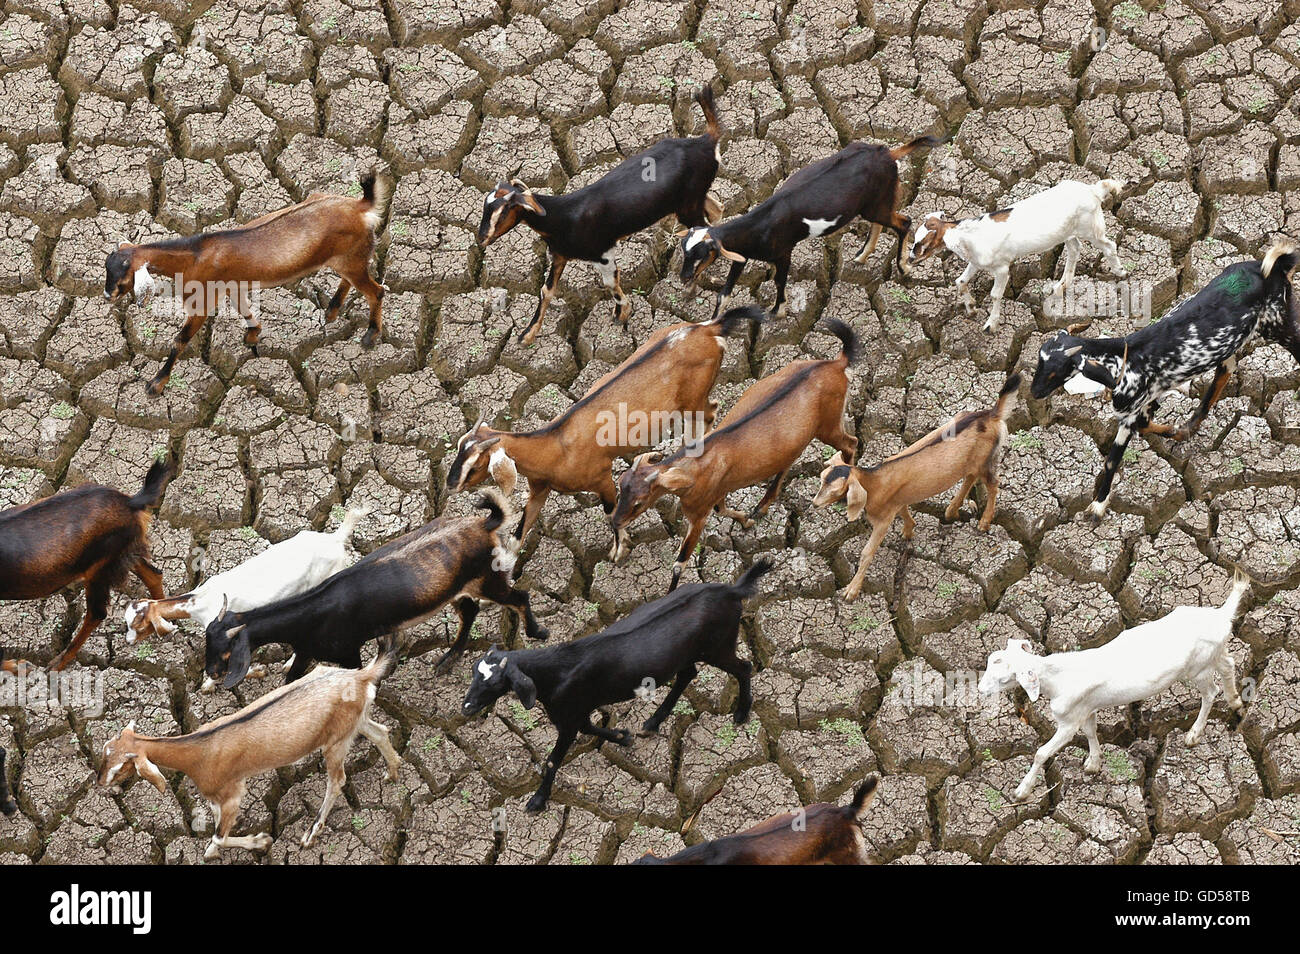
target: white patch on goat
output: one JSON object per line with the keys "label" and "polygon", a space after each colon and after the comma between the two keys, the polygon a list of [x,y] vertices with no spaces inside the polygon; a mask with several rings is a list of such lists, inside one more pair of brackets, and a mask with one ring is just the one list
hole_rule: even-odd
{"label": "white patch on goat", "polygon": [[706,238],[708,234],[707,230],[702,228],[698,227],[691,229],[686,239],[684,250],[689,251]]}
{"label": "white patch on goat", "polygon": [[492,553],[494,567],[499,567],[501,572],[506,573],[512,573],[518,558],[516,553],[503,547],[498,546],[493,548]]}
{"label": "white patch on goat", "polygon": [[137,298],[143,298],[153,293],[157,286],[157,282],[149,271],[148,266],[142,266],[137,268],[134,274],[134,293]]}
{"label": "white patch on goat", "polygon": [[671,346],[676,344],[683,340],[687,336],[689,329],[683,328],[671,333],[667,338],[667,343]]}
{"label": "white patch on goat", "polygon": [[839,217],[837,216],[830,219],[814,219],[804,218],[802,220],[809,230],[809,237],[812,238],[818,237],[833,229]]}
{"label": "white patch on goat", "polygon": [[493,665],[485,660],[480,660],[477,667],[478,671],[483,678],[488,679],[492,678],[494,670]]}
{"label": "white patch on goat", "polygon": [[1091,396],[1097,395],[1105,390],[1105,385],[1094,381],[1079,372],[1066,381],[1064,387],[1065,393]]}

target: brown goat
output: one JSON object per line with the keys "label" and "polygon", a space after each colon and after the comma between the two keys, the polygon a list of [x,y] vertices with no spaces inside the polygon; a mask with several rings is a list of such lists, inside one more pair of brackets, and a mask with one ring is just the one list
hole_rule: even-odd
{"label": "brown goat", "polygon": [[684,322],[658,330],[624,362],[597,381],[576,404],[541,428],[519,434],[496,430],[481,423],[461,437],[447,480],[448,488],[455,492],[478,486],[491,476],[508,496],[513,492],[518,473],[529,481],[529,499],[515,535],[521,540],[528,534],[552,490],[565,494],[588,492],[598,495],[607,515],[613,511],[618,494],[610,469],[614,459],[652,446],[665,438],[663,423],[673,423],[683,430],[690,417],[698,417],[703,426],[693,436],[697,441],[713,426],[718,404],[708,398],[725,353],[724,339],[742,320],[761,321],[765,313],[754,306],[730,310],[719,319],[703,323]]}
{"label": "brown goat", "polygon": [[[677,586],[685,563],[698,542],[710,512],[716,510],[748,527],[753,525],[752,517],[766,512],[779,493],[786,474],[811,440],[817,438],[853,459],[858,439],[842,429],[848,385],[847,368],[857,355],[857,340],[851,328],[834,318],[825,323],[844,345],[841,354],[834,359],[797,361],[750,386],[722,422],[702,442],[682,448],[664,459],[654,454],[641,454],[619,480],[619,494],[612,518],[616,537],[615,560],[621,560],[627,553],[626,526],[662,496],[671,493],[678,496],[689,528],[674,565],[670,591]],[[767,491],[751,516],[724,506],[726,494],[770,479]]]}
{"label": "brown goat", "polygon": [[102,485],[88,485],[0,513],[0,599],[21,600],[47,598],[75,581],[85,583],[86,610],[81,626],[70,644],[51,666],[55,672],[64,669],[75,657],[82,644],[107,616],[110,590],[121,586],[129,572],[137,575],[155,600],[164,597],[161,572],[151,563],[147,536],[151,508],[155,506],[172,474],[171,465],[156,461],[147,473],[142,490],[132,497]]}
{"label": "brown goat", "polygon": [[649,852],[637,860],[636,864],[702,865],[864,865],[870,863],[868,847],[860,825],[877,793],[879,780],[873,774],[858,789],[851,804],[842,807],[829,803],[816,803],[798,811],[776,815],[738,834],[694,845],[667,858],[659,858]]}
{"label": "brown goat", "polygon": [[250,287],[284,285],[330,267],[342,280],[326,309],[325,322],[336,318],[350,289],[354,287],[368,300],[371,321],[361,343],[372,348],[382,332],[382,300],[385,289],[370,276],[369,264],[375,245],[375,231],[382,217],[391,184],[372,173],[363,178],[361,198],[314,192],[304,201],[253,220],[237,228],[140,245],[124,243],[106,259],[105,298],[114,299],[133,292],[146,299],[155,275],[172,278],[187,316],[161,369],[145,388],[150,395],[162,394],[177,358],[221,301],[232,296],[245,324],[244,342],[255,350],[261,334],[261,321],[253,314]]}
{"label": "brown goat", "polygon": [[910,540],[916,526],[908,508],[948,489],[960,478],[962,485],[945,512],[945,519],[953,521],[977,480],[985,486],[988,496],[978,528],[987,532],[993,519],[999,486],[998,469],[1002,447],[1007,435],[1005,421],[1013,407],[1022,376],[1015,372],[1005,383],[993,408],[959,414],[901,452],[872,467],[854,466],[838,455],[830,460],[821,475],[822,484],[812,503],[820,509],[847,497],[848,520],[856,520],[865,512],[874,530],[861,553],[859,567],[844,595],[849,603],[859,596],[867,569],[899,511],[904,519],[903,537]]}
{"label": "brown goat", "polygon": [[230,836],[249,777],[291,764],[322,749],[327,773],[326,790],[318,817],[300,843],[309,848],[326,820],[346,780],[344,761],[357,733],[373,741],[387,762],[389,780],[396,781],[401,760],[389,742],[387,727],[369,718],[378,683],[396,667],[400,646],[390,633],[381,639],[377,657],[363,669],[320,667],[302,679],[274,690],[237,712],[217,719],[188,734],[172,737],[138,736],[133,723],[105,744],[98,780],[101,787],[118,786],[138,774],[165,794],[168,785],[158,768],[174,769],[188,775],[213,809],[215,830],[204,857],[213,860],[225,846],[266,851],[273,840],[268,833],[238,837]]}

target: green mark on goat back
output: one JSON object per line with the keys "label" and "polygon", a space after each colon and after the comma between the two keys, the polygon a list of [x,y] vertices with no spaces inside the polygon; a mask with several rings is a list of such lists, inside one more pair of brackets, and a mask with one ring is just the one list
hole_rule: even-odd
{"label": "green mark on goat back", "polygon": [[1236,270],[1223,274],[1214,286],[1221,292],[1233,298],[1239,300],[1244,296],[1250,283],[1244,272],[1240,270]]}

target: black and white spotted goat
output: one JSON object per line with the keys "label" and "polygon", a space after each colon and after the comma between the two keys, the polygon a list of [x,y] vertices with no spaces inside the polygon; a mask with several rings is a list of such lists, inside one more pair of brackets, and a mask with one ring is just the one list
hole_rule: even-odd
{"label": "black and white spotted goat", "polygon": [[535,339],[568,260],[592,261],[605,286],[615,295],[618,320],[626,325],[632,306],[621,286],[621,275],[615,259],[616,243],[674,213],[683,227],[699,226],[720,220],[723,208],[708,193],[718,171],[720,130],[711,86],[705,85],[696,97],[707,121],[705,136],[665,139],[624,160],[596,182],[564,195],[539,195],[518,179],[500,182],[486,197],[477,241],[485,248],[523,221],[541,235],[551,255],[550,269],[533,318],[518,339],[530,345]]}
{"label": "black and white spotted goat", "polygon": [[[1227,267],[1201,291],[1179,303],[1162,319],[1123,337],[1085,339],[1062,332],[1042,345],[1031,389],[1032,397],[1043,400],[1077,374],[1109,389],[1119,426],[1098,479],[1089,512],[1094,522],[1100,521],[1109,506],[1112,483],[1133,432],[1162,435],[1176,441],[1191,438],[1221,396],[1242,347],[1256,329],[1264,339],[1281,344],[1300,362],[1300,320],[1289,275],[1300,259],[1296,244],[1284,241],[1272,244],[1261,261],[1242,261]],[[1216,373],[1195,414],[1181,426],[1151,423],[1165,394],[1211,368]]]}

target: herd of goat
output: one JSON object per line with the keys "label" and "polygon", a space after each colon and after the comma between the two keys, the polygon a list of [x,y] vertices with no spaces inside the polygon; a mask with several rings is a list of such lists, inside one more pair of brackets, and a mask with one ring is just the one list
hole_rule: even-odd
{"label": "herd of goat", "polygon": [[[515,586],[520,549],[551,492],[598,496],[612,529],[610,560],[622,561],[630,547],[629,526],[664,495],[676,495],[687,528],[666,594],[592,636],[540,647],[490,650],[474,664],[461,715],[479,716],[510,692],[526,710],[541,704],[557,736],[527,811],[545,808],[558,770],[579,732],[620,745],[632,744],[633,731],[593,723],[596,709],[640,697],[646,684],[671,688],[639,731],[655,733],[704,663],[736,678],[735,722],[750,719],[752,665],[737,653],[742,614],[772,563],[760,558],[732,583],[678,584],[713,511],[748,527],[776,501],[791,468],[815,439],[832,449],[812,505],[845,504],[850,522],[865,515],[872,529],[844,599],[857,599],[872,560],[898,515],[908,539],[916,526],[909,508],[959,485],[944,515],[952,522],[977,483],[986,491],[979,529],[994,520],[1007,418],[1021,392],[1022,375],[1013,371],[991,408],[960,413],[899,453],[870,466],[857,462],[858,439],[844,427],[850,368],[862,348],[852,327],[831,317],[822,324],[842,345],[831,359],[796,361],[751,385],[720,420],[711,394],[731,336],[784,313],[791,254],[797,243],[865,221],[871,233],[854,261],[866,262],[884,228],[898,236],[897,271],[946,249],[967,263],[956,289],[968,311],[977,270],[995,276],[986,331],[997,327],[1011,262],[1064,246],[1064,269],[1054,294],[1071,284],[1083,242],[1099,247],[1111,272],[1122,273],[1115,243],[1106,236],[1102,205],[1125,191],[1122,181],[1064,182],[1009,207],[962,221],[936,211],[913,224],[899,212],[899,159],[947,141],[926,135],[897,148],[856,143],[795,173],[763,203],[729,221],[709,192],[719,168],[719,125],[710,88],[696,96],[705,116],[705,135],[662,140],[584,188],[562,195],[539,194],[517,179],[499,182],[485,197],[478,239],[484,249],[522,222],[542,236],[551,262],[535,313],[519,337],[534,342],[568,261],[592,261],[625,325],[631,310],[614,253],[619,242],[673,214],[681,224],[682,282],[694,286],[718,258],[730,266],[710,320],[663,327],[563,413],[537,429],[512,433],[481,420],[459,439],[445,479],[451,493],[493,482],[468,516],[441,516],[348,564],[347,543],[363,512],[349,511],[334,533],[305,530],[180,595],[166,596],[147,541],[150,517],[175,469],[173,462],[154,462],[134,496],[91,484],[0,513],[0,600],[43,599],[78,581],[86,592],[82,625],[48,669],[62,670],[108,614],[111,591],[135,574],[150,594],[126,607],[127,641],[165,636],[189,618],[205,630],[204,691],[266,674],[252,659],[260,647],[275,643],[292,649],[283,685],[236,712],[175,738],[139,735],[132,724],[103,746],[99,781],[110,788],[138,775],[166,792],[165,768],[188,775],[214,809],[215,829],[206,857],[231,847],[266,850],[270,835],[231,836],[247,778],[323,750],[328,783],[320,812],[302,842],[312,844],[343,785],[345,755],[358,732],[376,744],[395,779],[400,758],[370,711],[378,684],[400,662],[401,631],[451,606],[459,616],[459,632],[436,666],[442,672],[464,652],[482,599],[510,608],[530,642],[548,640],[525,591]],[[1105,517],[1114,477],[1134,431],[1186,440],[1207,417],[1252,332],[1283,345],[1300,361],[1300,318],[1289,277],[1300,257],[1294,245],[1278,241],[1257,261],[1236,262],[1161,319],[1121,338],[1085,338],[1061,332],[1042,343],[1029,394],[1043,400],[1070,381],[1108,390],[1119,425],[1088,511],[1095,522]],[[1226,646],[1248,581],[1239,572],[1222,607],[1181,607],[1089,651],[1039,656],[1024,639],[991,654],[979,688],[991,694],[1021,686],[1031,701],[1046,696],[1059,731],[1039,750],[1015,797],[1026,800],[1046,760],[1081,731],[1089,746],[1086,771],[1100,771],[1096,710],[1146,700],[1179,680],[1198,689],[1203,704],[1186,741],[1197,742],[1221,687],[1235,716],[1243,706]],[[236,228],[118,249],[107,256],[105,296],[147,298],[161,282],[284,284],[328,268],[342,279],[324,315],[332,321],[354,287],[370,304],[366,348],[381,339],[383,288],[368,271],[390,183],[374,172],[362,179],[360,197],[320,194]],[[860,863],[870,856],[860,823],[878,788],[872,775],[844,808],[824,803],[770,819],[747,831],[647,863]],[[597,440],[603,414],[681,420],[675,450],[656,451],[659,434]],[[1209,369],[1216,372],[1196,412],[1182,427],[1152,423],[1162,397]],[[750,260],[774,266],[775,307],[726,307],[737,281]],[[207,296],[186,297],[186,320],[147,392],[161,394],[176,360],[216,306]],[[767,492],[749,514],[726,506],[728,493],[762,484]],[[236,294],[247,343],[255,351],[262,326],[248,299]],[[0,812],[16,809],[0,751]],[[521,474],[529,497],[517,523],[509,499]],[[5,674],[21,676],[31,664],[1,657]],[[361,648],[374,639],[379,651],[363,668]],[[632,461],[615,479],[616,459]]]}

